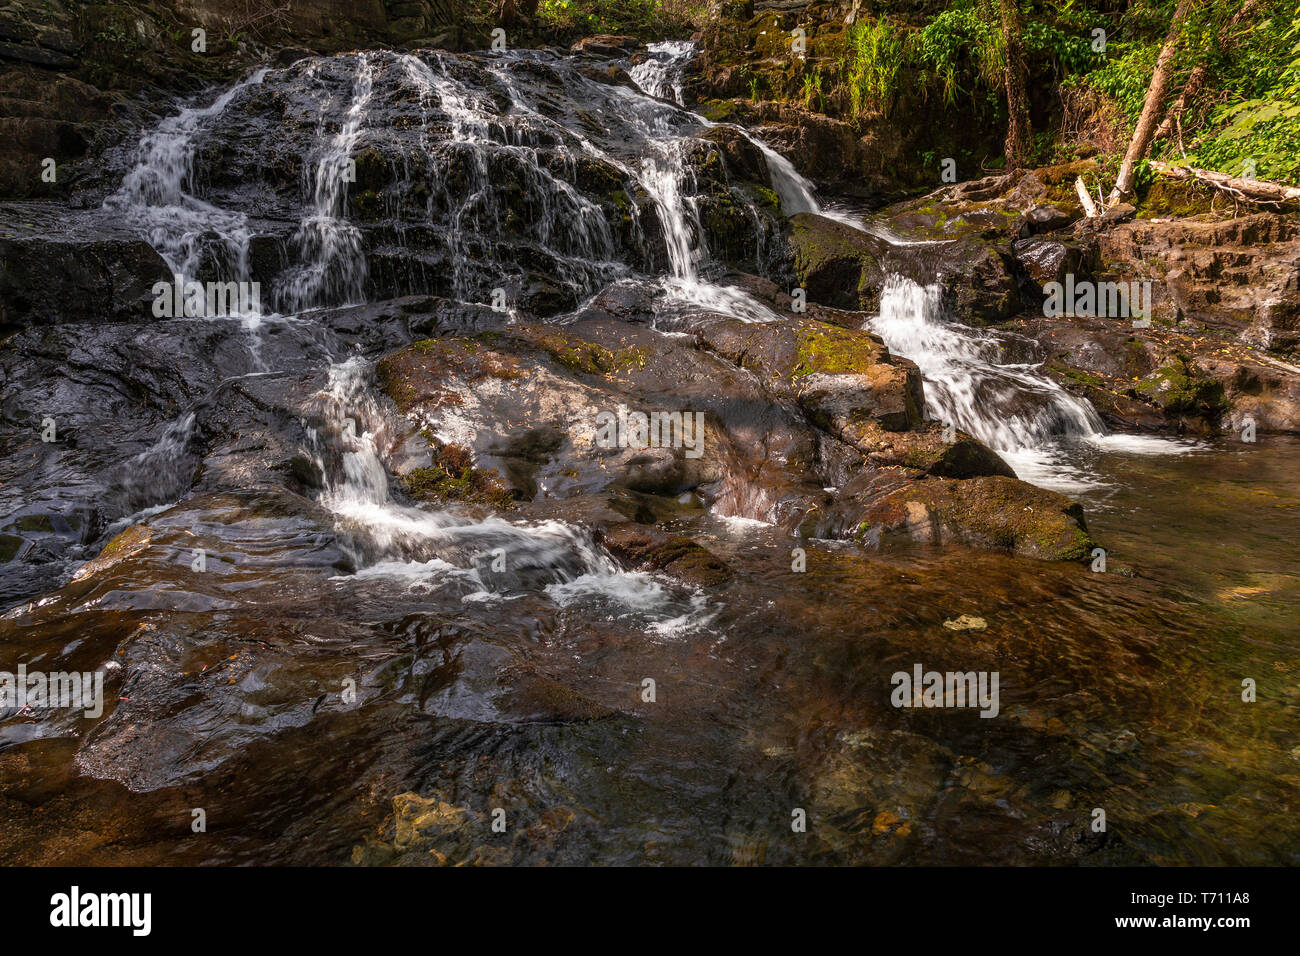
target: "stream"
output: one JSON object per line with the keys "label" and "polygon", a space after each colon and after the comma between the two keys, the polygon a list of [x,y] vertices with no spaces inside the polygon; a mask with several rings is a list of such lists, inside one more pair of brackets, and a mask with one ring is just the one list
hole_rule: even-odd
{"label": "stream", "polygon": [[[50,707],[0,708],[0,850],[8,863],[117,864],[1297,864],[1300,664],[1299,441],[1266,434],[1255,444],[1109,433],[1094,409],[1046,376],[1031,341],[962,323],[942,305],[932,251],[892,238],[916,274],[891,278],[866,326],[922,371],[928,417],[959,427],[1000,453],[1022,480],[1074,496],[1105,551],[1106,571],[962,548],[866,547],[848,540],[807,539],[807,571],[791,569],[791,537],[755,512],[694,507],[671,520],[736,571],[724,585],[700,588],[652,570],[626,570],[577,513],[491,514],[414,502],[393,480],[408,440],[375,380],[381,357],[431,334],[402,306],[436,296],[443,331],[509,328],[525,310],[562,329],[616,294],[648,334],[680,338],[683,317],[714,311],[751,323],[781,322],[782,313],[730,277],[726,256],[775,281],[780,222],[760,203],[733,193],[747,232],[725,253],[697,137],[714,125],[679,105],[689,44],[661,44],[629,72],[639,89],[590,78],[575,59],[537,51],[486,55],[365,53],[306,59],[214,92],[113,150],[66,220],[31,209],[32,230],[146,241],[179,280],[260,283],[260,295],[230,312],[126,323],[53,324],[20,330],[4,360],[7,418],[54,416],[67,443],[13,442],[0,471],[0,540],[18,542],[0,567],[0,668],[105,673],[104,714]],[[890,675],[915,665],[1000,673],[1000,715],[891,707]],[[751,136],[784,213],[821,212],[866,232],[878,227],[821,201],[788,161]],[[945,628],[963,614],[984,620],[982,631]],[[1258,702],[1241,702],[1244,678],[1258,683]],[[206,833],[191,829],[193,808],[205,810]],[[488,826],[497,807],[509,822],[504,834]]]}

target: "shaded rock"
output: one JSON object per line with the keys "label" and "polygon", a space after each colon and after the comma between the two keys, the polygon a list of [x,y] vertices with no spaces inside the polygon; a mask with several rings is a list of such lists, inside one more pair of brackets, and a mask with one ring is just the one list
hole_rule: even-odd
{"label": "shaded rock", "polygon": [[639,49],[645,44],[638,37],[623,35],[596,34],[584,37],[573,43],[570,49],[572,53],[585,53],[597,56],[610,57],[620,57]]}
{"label": "shaded rock", "polygon": [[794,254],[795,273],[810,301],[841,309],[872,311],[878,306],[880,287],[886,275],[882,265],[890,251],[889,242],[825,217],[802,212],[790,219],[790,241]]}
{"label": "shaded rock", "polygon": [[158,281],[170,283],[172,276],[158,253],[145,240],[124,238],[82,242],[32,236],[20,238],[0,237],[0,326],[11,329],[25,326],[78,322],[135,322],[152,320],[153,287]]}

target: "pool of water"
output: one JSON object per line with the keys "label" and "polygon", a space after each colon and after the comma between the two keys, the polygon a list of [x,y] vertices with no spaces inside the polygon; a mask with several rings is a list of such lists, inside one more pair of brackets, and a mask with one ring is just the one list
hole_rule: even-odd
{"label": "pool of water", "polygon": [[[958,549],[886,548],[813,541],[798,572],[790,539],[760,525],[701,518],[688,529],[736,570],[728,584],[699,591],[662,578],[635,583],[641,604],[614,587],[567,601],[545,582],[517,582],[497,593],[447,573],[448,562],[418,554],[399,568],[353,575],[312,509],[246,494],[196,497],[153,519],[151,548],[0,619],[0,651],[38,665],[92,668],[109,662],[106,713],[96,720],[39,712],[0,720],[0,848],[9,863],[612,864],[1294,864],[1299,861],[1299,618],[1300,441],[1264,435],[1257,444],[1209,444],[1180,457],[1081,451],[1099,481],[1082,495],[1092,532],[1107,550],[1105,572]],[[923,670],[998,673],[998,711],[893,706],[893,676]],[[198,536],[218,573],[195,579],[178,558]],[[964,615],[984,621],[983,630],[944,627]],[[1245,679],[1255,683],[1255,702],[1242,701]]]}

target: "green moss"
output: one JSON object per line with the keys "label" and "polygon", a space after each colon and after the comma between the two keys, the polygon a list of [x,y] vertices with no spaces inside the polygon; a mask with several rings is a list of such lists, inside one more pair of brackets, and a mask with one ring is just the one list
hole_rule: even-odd
{"label": "green moss", "polygon": [[1134,386],[1133,393],[1155,403],[1168,415],[1188,415],[1216,421],[1230,408],[1222,384],[1214,379],[1197,375],[1185,359],[1180,359],[1153,372]]}
{"label": "green moss", "polygon": [[0,534],[0,563],[9,562],[14,558],[23,544],[23,538],[14,535]]}
{"label": "green moss", "polygon": [[1070,366],[1053,363],[1048,365],[1049,370],[1067,380],[1083,386],[1097,388],[1108,388],[1108,383],[1100,377]]}
{"label": "green moss", "polygon": [[796,334],[796,354],[792,377],[800,377],[818,373],[831,374],[866,374],[881,361],[880,346],[864,332],[819,324],[800,328]]}
{"label": "green moss", "polygon": [[416,500],[427,501],[455,501],[487,505],[499,509],[507,509],[513,505],[513,496],[501,481],[495,470],[481,470],[473,467],[471,453],[461,446],[438,442],[425,430],[420,433],[431,441],[432,465],[413,469],[401,477],[408,495]]}
{"label": "green moss", "polygon": [[51,518],[47,515],[26,515],[17,519],[15,526],[21,531],[53,533],[54,529]]}
{"label": "green moss", "polygon": [[647,363],[652,351],[647,347],[638,347],[615,351],[594,343],[583,340],[554,327],[530,328],[525,337],[564,367],[575,372],[592,375],[606,375],[627,369],[642,369]]}
{"label": "green moss", "polygon": [[376,365],[376,377],[381,388],[402,410],[407,410],[427,396],[439,393],[449,379],[458,378],[471,382],[488,377],[511,380],[523,377],[525,372],[513,357],[501,355],[490,349],[484,340],[448,337],[418,341],[407,348],[384,358]]}
{"label": "green moss", "polygon": [[698,111],[713,123],[732,122],[736,117],[738,111],[735,102],[730,100],[710,100],[699,105]]}
{"label": "green moss", "polygon": [[151,535],[148,528],[142,525],[132,525],[121,532],[108,542],[100,552],[101,557],[114,555],[134,549],[149,540]]}
{"label": "green moss", "polygon": [[[966,543],[1006,550],[1028,557],[1046,560],[1080,561],[1088,557],[1095,544],[1087,530],[1081,507],[1058,493],[1036,488],[1010,477],[987,476],[967,479],[934,479],[918,482],[890,497],[899,504],[909,501],[923,504],[932,521],[942,525],[953,537]],[[895,524],[906,515],[906,507],[892,514],[887,507],[878,516],[888,524]]]}

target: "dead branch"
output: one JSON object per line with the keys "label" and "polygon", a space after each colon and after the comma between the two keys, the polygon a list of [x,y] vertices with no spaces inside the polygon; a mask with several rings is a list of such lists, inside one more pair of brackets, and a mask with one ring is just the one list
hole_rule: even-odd
{"label": "dead branch", "polygon": [[1300,188],[1261,180],[1232,177],[1218,172],[1185,166],[1178,166],[1153,160],[1149,165],[1154,173],[1183,182],[1198,181],[1206,183],[1240,201],[1275,206],[1300,203]]}

